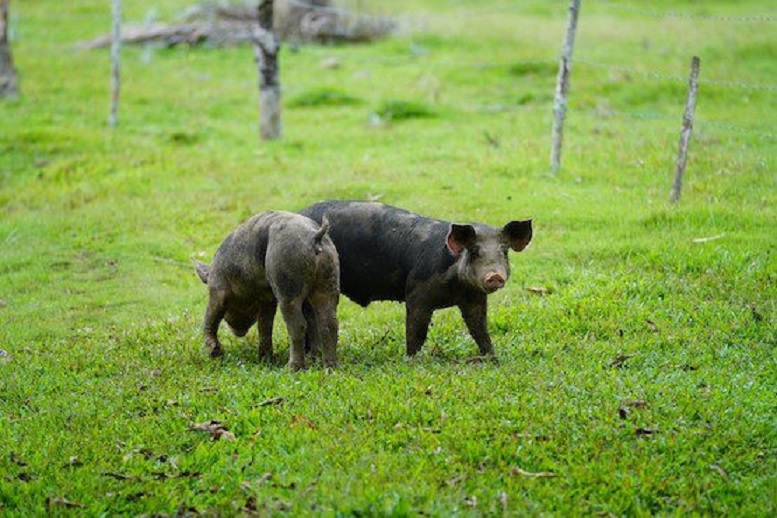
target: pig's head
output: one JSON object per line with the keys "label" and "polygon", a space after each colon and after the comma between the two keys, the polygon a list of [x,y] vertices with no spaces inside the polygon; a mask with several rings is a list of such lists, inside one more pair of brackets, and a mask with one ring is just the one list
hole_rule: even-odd
{"label": "pig's head", "polygon": [[500,228],[491,227],[484,225],[467,225],[451,224],[447,239],[447,247],[457,259],[458,278],[466,284],[487,293],[491,293],[503,287],[509,278],[510,272],[508,250],[521,251],[528,245],[532,237],[532,220],[513,221]]}

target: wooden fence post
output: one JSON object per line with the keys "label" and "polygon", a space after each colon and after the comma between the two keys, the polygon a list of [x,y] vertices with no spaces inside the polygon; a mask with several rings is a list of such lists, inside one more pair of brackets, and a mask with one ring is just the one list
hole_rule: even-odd
{"label": "wooden fence post", "polygon": [[551,168],[553,173],[557,173],[560,167],[562,140],[563,142],[563,127],[567,106],[567,99],[569,87],[569,78],[571,71],[573,49],[581,0],[571,0],[570,2],[567,28],[565,40],[561,55],[554,102],[554,121],[552,133]]}
{"label": "wooden fence post", "polygon": [[280,42],[273,29],[273,0],[259,0],[258,9],[258,25],[253,32],[253,42],[255,59],[259,74],[260,106],[260,135],[262,139],[267,140],[280,139],[282,135],[281,112],[281,93],[279,80],[278,55],[280,48]]}
{"label": "wooden fence post", "polygon": [[110,93],[110,107],[108,123],[111,128],[115,128],[118,122],[118,112],[120,89],[120,62],[121,40],[121,21],[122,17],[121,0],[112,0],[112,30],[111,53],[111,70]]}
{"label": "wooden fence post", "polygon": [[10,0],[0,0],[0,98],[14,98],[18,96],[18,80],[17,73],[13,65],[13,61],[8,33],[9,5]]}
{"label": "wooden fence post", "polygon": [[699,57],[693,56],[691,62],[691,68],[685,110],[683,118],[683,127],[681,133],[678,155],[676,162],[675,175],[670,196],[670,202],[675,203],[679,201],[681,193],[683,176],[685,171],[687,160],[687,153],[692,131],[698,88],[699,84],[698,79],[700,63]]}

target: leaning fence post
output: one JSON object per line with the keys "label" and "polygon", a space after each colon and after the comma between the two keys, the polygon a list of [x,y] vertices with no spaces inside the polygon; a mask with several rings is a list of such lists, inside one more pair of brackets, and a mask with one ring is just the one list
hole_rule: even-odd
{"label": "leaning fence post", "polygon": [[687,161],[687,153],[692,131],[698,88],[699,84],[698,79],[700,63],[699,57],[693,56],[691,62],[691,68],[685,110],[683,118],[683,127],[681,133],[678,155],[676,162],[675,175],[670,196],[670,202],[675,203],[679,201],[681,193],[683,177]]}
{"label": "leaning fence post", "polygon": [[567,28],[565,40],[561,55],[554,102],[554,120],[552,134],[551,169],[553,173],[558,172],[560,165],[561,151],[563,136],[563,127],[567,106],[567,98],[569,87],[569,77],[571,72],[572,58],[577,22],[581,0],[571,0],[570,4]]}
{"label": "leaning fence post", "polygon": [[112,29],[111,52],[111,71],[110,94],[110,108],[108,120],[108,124],[112,128],[116,127],[118,120],[118,111],[120,88],[120,61],[121,39],[121,20],[122,16],[121,4],[121,0],[112,0]]}
{"label": "leaning fence post", "polygon": [[258,25],[253,32],[253,42],[255,59],[259,74],[260,106],[260,135],[262,139],[267,140],[280,139],[282,135],[281,112],[281,96],[278,67],[278,53],[280,49],[280,42],[273,29],[273,0],[260,0],[258,6]]}

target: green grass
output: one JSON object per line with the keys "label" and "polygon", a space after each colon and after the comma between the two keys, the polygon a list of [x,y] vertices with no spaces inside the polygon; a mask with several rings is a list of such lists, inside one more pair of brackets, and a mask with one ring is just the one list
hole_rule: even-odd
{"label": "green grass", "polygon": [[[72,50],[75,43],[109,30],[109,5],[91,0],[66,8],[49,1],[11,3],[22,98],[0,102],[0,514],[5,516],[182,514],[237,515],[245,513],[336,516],[647,515],[773,516],[777,491],[776,339],[777,261],[774,91],[704,83],[708,80],[774,85],[774,24],[650,17],[583,2],[561,174],[548,173],[551,103],[567,8],[553,2],[401,1],[389,8],[418,22],[393,38],[372,45],[307,47],[281,53],[285,139],[259,142],[255,68],[251,48],[124,49],[120,127],[107,129],[108,52]],[[267,209],[295,210],[328,198],[377,199],[435,217],[500,225],[514,218],[535,218],[535,240],[525,252],[511,256],[513,279],[490,299],[489,319],[499,364],[469,363],[477,350],[455,310],[439,311],[421,355],[404,358],[403,307],[379,302],[365,310],[344,299],[340,306],[340,368],[291,374],[284,365],[289,349],[283,322],[276,321],[276,359],[268,365],[256,361],[256,332],[241,340],[221,331],[227,357],[215,362],[202,351],[201,322],[207,295],[190,264],[192,255],[209,261],[224,236],[244,218]],[[683,197],[678,205],[668,204],[686,85],[642,72],[684,77],[693,54],[702,57],[702,84]],[[660,0],[644,9],[737,17],[774,10],[766,0],[698,2]],[[371,116],[394,98],[405,113],[435,114],[386,125],[370,125]],[[190,426],[218,419],[236,438],[218,440]],[[189,0],[155,1],[158,17],[172,21]],[[126,19],[144,21],[149,5],[126,4]]]}

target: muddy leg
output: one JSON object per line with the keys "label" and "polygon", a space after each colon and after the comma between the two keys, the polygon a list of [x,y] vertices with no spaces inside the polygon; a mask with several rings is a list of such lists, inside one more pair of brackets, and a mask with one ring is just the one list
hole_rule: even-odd
{"label": "muddy leg", "polygon": [[274,318],[277,306],[277,302],[274,298],[272,301],[264,303],[260,305],[257,317],[259,334],[258,355],[260,360],[267,359],[271,359],[273,354],[273,346],[272,339]]}
{"label": "muddy leg", "polygon": [[314,356],[320,354],[321,350],[321,341],[319,327],[316,318],[316,314],[310,302],[305,301],[302,308],[307,324],[305,342],[305,352]]}
{"label": "muddy leg", "polygon": [[315,310],[318,327],[318,331],[321,337],[321,343],[323,347],[323,358],[324,364],[328,367],[336,367],[337,363],[337,356],[336,351],[337,347],[338,333],[337,306],[340,298],[336,295],[334,297],[328,296],[313,297],[311,301]]}
{"label": "muddy leg", "polygon": [[288,364],[291,370],[297,371],[305,368],[305,338],[307,323],[303,314],[301,301],[280,301],[280,306],[281,312],[285,321],[289,337],[290,351]]}
{"label": "muddy leg", "polygon": [[481,300],[459,306],[463,318],[471,335],[477,344],[481,355],[486,356],[493,356],[494,352],[493,347],[487,327],[487,306],[485,295]]}
{"label": "muddy leg", "polygon": [[432,316],[433,310],[428,308],[424,305],[413,302],[409,299],[406,304],[406,352],[408,356],[412,356],[419,352],[426,339]]}
{"label": "muddy leg", "polygon": [[220,323],[224,317],[225,312],[221,301],[212,295],[209,300],[204,319],[204,339],[206,350],[210,350],[210,356],[215,358],[223,356],[223,350],[217,336],[218,330]]}

